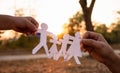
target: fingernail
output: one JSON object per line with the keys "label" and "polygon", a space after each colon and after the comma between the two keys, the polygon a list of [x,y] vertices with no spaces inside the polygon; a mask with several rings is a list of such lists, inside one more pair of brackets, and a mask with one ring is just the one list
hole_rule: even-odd
{"label": "fingernail", "polygon": [[35,30],[36,32],[37,30],[36,26],[35,28],[34,26]]}

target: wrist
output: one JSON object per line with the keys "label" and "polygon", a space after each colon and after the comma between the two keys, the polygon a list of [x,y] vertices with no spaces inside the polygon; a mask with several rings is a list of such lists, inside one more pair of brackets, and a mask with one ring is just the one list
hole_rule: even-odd
{"label": "wrist", "polygon": [[5,15],[0,15],[0,27],[1,25],[0,30],[7,30],[12,29],[13,23],[13,16]]}
{"label": "wrist", "polygon": [[119,67],[120,69],[120,56],[115,53],[114,53],[112,57],[111,55],[111,58],[103,63],[114,73],[119,73],[120,72]]}

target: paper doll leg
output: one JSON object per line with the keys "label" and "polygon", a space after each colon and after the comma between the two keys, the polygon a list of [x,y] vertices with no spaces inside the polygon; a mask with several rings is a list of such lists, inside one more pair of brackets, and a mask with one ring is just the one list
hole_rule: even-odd
{"label": "paper doll leg", "polygon": [[56,55],[58,55],[58,53],[55,53],[53,56],[54,61],[55,60],[58,60],[60,58]]}
{"label": "paper doll leg", "polygon": [[57,61],[59,58],[59,57],[64,56],[65,56],[66,52],[66,49],[65,51],[62,47],[58,53],[57,53],[55,57]]}
{"label": "paper doll leg", "polygon": [[59,57],[63,56],[62,52],[64,51],[62,49],[54,55],[56,61],[57,60],[59,59]]}
{"label": "paper doll leg", "polygon": [[54,55],[54,60],[58,60],[61,55],[61,53],[58,53]]}
{"label": "paper doll leg", "polygon": [[65,56],[66,52],[66,50],[62,49],[61,49],[58,54],[60,58],[60,56]]}
{"label": "paper doll leg", "polygon": [[45,50],[46,53],[48,58],[49,58],[49,53],[47,45],[44,46]]}
{"label": "paper doll leg", "polygon": [[75,57],[74,55],[74,58],[77,64],[81,64],[81,63],[76,55]]}
{"label": "paper doll leg", "polygon": [[38,50],[40,50],[42,46],[43,45],[39,44],[32,50],[32,54],[36,54]]}
{"label": "paper doll leg", "polygon": [[53,53],[50,53],[48,57],[48,58],[52,58],[53,57]]}
{"label": "paper doll leg", "polygon": [[49,57],[47,58],[53,58],[51,57],[55,58],[54,57],[58,52],[57,48],[53,46],[49,49]]}
{"label": "paper doll leg", "polygon": [[64,48],[62,51],[62,56],[65,56],[66,54],[66,50]]}
{"label": "paper doll leg", "polygon": [[57,61],[61,55],[62,51],[61,49],[56,55],[55,57]]}
{"label": "paper doll leg", "polygon": [[72,55],[67,54],[64,56],[64,60],[67,61],[71,59],[72,57]]}

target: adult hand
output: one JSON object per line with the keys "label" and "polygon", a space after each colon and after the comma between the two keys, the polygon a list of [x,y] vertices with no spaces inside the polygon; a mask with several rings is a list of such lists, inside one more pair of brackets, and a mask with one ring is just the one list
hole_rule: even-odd
{"label": "adult hand", "polygon": [[10,30],[11,29],[16,31],[19,32],[27,34],[31,34],[35,33],[35,32],[37,29],[39,25],[38,23],[34,18],[30,17],[18,17],[6,15],[0,15],[0,30]]}
{"label": "adult hand", "polygon": [[36,32],[39,25],[38,23],[34,18],[30,17],[14,17],[13,20],[13,25],[11,27],[13,30],[24,33],[29,34],[34,34]]}
{"label": "adult hand", "polygon": [[120,73],[120,68],[119,70],[120,67],[119,67],[115,67],[119,65],[120,66],[120,56],[119,56],[115,53],[114,52],[112,48],[106,41],[102,35],[97,33],[88,31],[88,32],[85,33],[82,40],[81,41],[81,49],[84,51],[88,51],[91,56],[95,59],[102,63],[103,63],[114,73]]}

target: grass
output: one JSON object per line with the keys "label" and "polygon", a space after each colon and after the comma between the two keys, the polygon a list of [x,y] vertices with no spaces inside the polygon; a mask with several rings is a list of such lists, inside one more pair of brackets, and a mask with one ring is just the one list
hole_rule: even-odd
{"label": "grass", "polygon": [[[77,65],[74,60],[75,59],[73,59],[68,62],[64,62],[62,58],[57,61],[55,61],[51,59],[41,59],[27,60],[11,61],[1,61],[0,64],[0,73],[111,73],[108,68],[104,65],[88,57],[82,57],[84,58],[80,58],[80,60],[82,64],[83,65]],[[20,49],[2,49],[1,47],[0,51],[0,55],[12,55],[27,54],[31,54],[31,52],[32,48],[26,49],[21,48],[23,49],[18,48]],[[113,44],[115,45],[110,45],[115,49],[120,49],[120,44]],[[41,51],[38,53],[44,52],[44,51],[42,48]]]}
{"label": "grass", "polygon": [[0,73],[111,73],[107,68],[107,67],[102,64],[97,62],[94,60],[90,58],[80,58],[80,60],[82,64],[83,65],[77,65],[73,59],[68,62],[64,62],[62,58],[57,61],[55,61],[51,59],[41,59],[29,60],[13,61],[8,61],[0,62]]}

